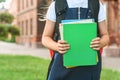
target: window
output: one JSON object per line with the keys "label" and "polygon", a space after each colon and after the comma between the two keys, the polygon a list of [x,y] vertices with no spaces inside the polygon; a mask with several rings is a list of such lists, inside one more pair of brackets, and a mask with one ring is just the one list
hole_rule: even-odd
{"label": "window", "polygon": [[26,20],[26,27],[25,25],[26,29],[25,34],[28,35],[28,20]]}
{"label": "window", "polygon": [[22,0],[22,9],[24,9],[24,0]]}
{"label": "window", "polygon": [[22,25],[21,28],[22,26],[21,34],[24,35],[24,21],[22,21]]}
{"label": "window", "polygon": [[18,26],[21,27],[21,23],[19,22],[18,21]]}
{"label": "window", "polygon": [[33,5],[33,0],[31,0],[31,5]]}
{"label": "window", "polygon": [[31,17],[30,22],[30,35],[33,35],[33,19]]}
{"label": "window", "polygon": [[22,28],[22,22],[18,22],[18,24],[20,31],[21,36],[22,35],[22,31],[23,33]]}
{"label": "window", "polygon": [[20,11],[21,7],[21,0],[18,0],[18,11]]}
{"label": "window", "polygon": [[28,2],[29,4],[28,0],[26,0],[26,7],[28,7]]}

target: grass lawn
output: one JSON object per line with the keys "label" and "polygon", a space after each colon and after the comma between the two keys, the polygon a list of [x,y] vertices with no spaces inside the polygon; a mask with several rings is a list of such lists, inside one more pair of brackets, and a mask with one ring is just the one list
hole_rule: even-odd
{"label": "grass lawn", "polygon": [[46,60],[34,57],[28,56],[18,56],[4,55],[0,55],[0,80],[46,80],[45,77],[46,77],[47,69],[49,62],[49,60]]}
{"label": "grass lawn", "polygon": [[[0,55],[0,80],[46,80],[46,77],[48,65],[50,61],[48,60],[43,59],[29,56],[20,56],[4,55]],[[120,80],[120,72],[114,71],[107,69],[103,69],[102,72],[101,80]]]}
{"label": "grass lawn", "polygon": [[101,80],[120,80],[120,72],[111,70],[109,69],[103,69],[101,75]]}

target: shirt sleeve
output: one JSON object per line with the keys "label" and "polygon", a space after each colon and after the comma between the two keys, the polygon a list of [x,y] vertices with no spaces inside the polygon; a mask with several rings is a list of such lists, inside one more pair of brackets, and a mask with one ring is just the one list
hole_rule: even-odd
{"label": "shirt sleeve", "polygon": [[100,22],[106,19],[106,14],[104,6],[100,1],[100,7],[98,17],[98,22]]}
{"label": "shirt sleeve", "polygon": [[52,2],[48,9],[46,16],[46,18],[54,22],[56,22],[56,18],[55,9],[55,2]]}

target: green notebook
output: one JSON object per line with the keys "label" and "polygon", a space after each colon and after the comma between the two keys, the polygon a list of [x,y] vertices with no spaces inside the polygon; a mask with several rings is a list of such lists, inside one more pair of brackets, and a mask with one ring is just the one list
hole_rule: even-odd
{"label": "green notebook", "polygon": [[63,24],[62,29],[63,27],[62,31],[62,35],[64,40],[68,42],[70,44],[70,48],[63,56],[63,60],[64,66],[68,67],[71,66],[83,66],[96,65],[97,63],[97,51],[96,51],[91,48],[90,47],[90,43],[92,40],[92,39],[96,38],[97,30],[97,24],[95,23],[78,23],[76,24]]}

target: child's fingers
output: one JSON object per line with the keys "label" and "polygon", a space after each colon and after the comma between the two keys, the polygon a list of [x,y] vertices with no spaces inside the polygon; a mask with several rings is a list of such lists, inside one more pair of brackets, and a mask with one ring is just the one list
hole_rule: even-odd
{"label": "child's fingers", "polygon": [[100,38],[98,38],[100,37],[93,39],[91,43],[90,42],[90,47],[95,50],[100,50]]}
{"label": "child's fingers", "polygon": [[69,45],[68,47],[59,47],[58,52],[62,54],[63,54],[69,49]]}
{"label": "child's fingers", "polygon": [[69,44],[62,44],[58,43],[58,47],[61,48],[69,47]]}
{"label": "child's fingers", "polygon": [[68,51],[59,51],[60,54],[63,54],[67,52]]}
{"label": "child's fingers", "polygon": [[59,47],[59,50],[65,51],[63,50],[67,50],[71,47],[67,46],[69,47]]}
{"label": "child's fingers", "polygon": [[93,45],[96,44],[100,44],[100,41],[94,41],[89,44]]}
{"label": "child's fingers", "polygon": [[67,42],[63,40],[58,40],[58,43],[63,44],[67,44]]}
{"label": "child's fingers", "polygon": [[94,39],[93,38],[92,42],[96,41],[100,41],[100,37],[98,37]]}
{"label": "child's fingers", "polygon": [[91,48],[95,50],[100,50],[100,48]]}
{"label": "child's fingers", "polygon": [[95,50],[100,50],[100,44],[93,44],[95,45],[90,45],[91,48]]}
{"label": "child's fingers", "polygon": [[64,54],[70,47],[69,43],[68,45],[67,42],[63,40],[59,40],[58,43],[58,52],[62,54]]}
{"label": "child's fingers", "polygon": [[89,47],[94,48],[98,48],[99,46],[97,43],[96,45],[92,45]]}

